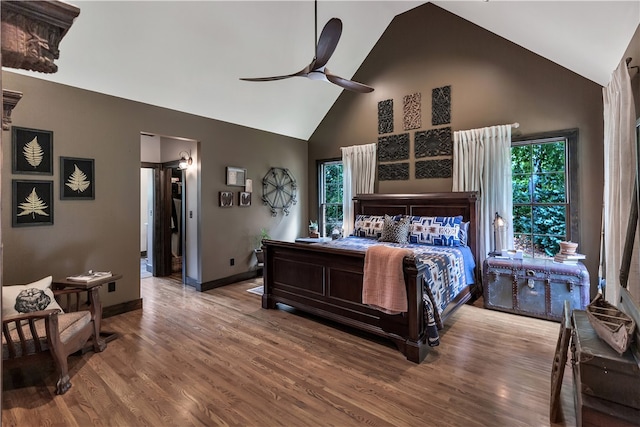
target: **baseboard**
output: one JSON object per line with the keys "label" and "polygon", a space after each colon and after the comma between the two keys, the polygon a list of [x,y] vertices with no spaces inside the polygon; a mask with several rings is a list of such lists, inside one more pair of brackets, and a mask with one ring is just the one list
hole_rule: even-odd
{"label": "baseboard", "polygon": [[107,318],[113,316],[140,309],[143,307],[143,302],[142,298],[139,299],[125,302],[106,307],[103,308],[103,313],[102,317]]}
{"label": "baseboard", "polygon": [[208,282],[202,283],[197,283],[193,284],[187,283],[187,285],[193,286],[197,289],[195,290],[203,292],[223,286],[258,277],[258,270],[253,270],[242,273]]}
{"label": "baseboard", "polygon": [[198,280],[194,278],[187,276],[185,278],[184,284],[185,284],[192,287],[197,287],[199,284]]}

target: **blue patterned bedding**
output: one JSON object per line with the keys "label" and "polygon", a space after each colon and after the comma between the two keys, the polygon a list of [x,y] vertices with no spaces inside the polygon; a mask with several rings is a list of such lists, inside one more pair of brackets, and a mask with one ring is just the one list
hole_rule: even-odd
{"label": "blue patterned bedding", "polygon": [[475,260],[468,246],[435,246],[420,244],[404,244],[385,242],[380,242],[375,239],[350,236],[346,238],[316,244],[329,247],[352,250],[365,253],[369,246],[381,244],[396,247],[411,249],[414,253],[417,267],[426,266],[423,276],[423,297],[425,322],[430,347],[440,344],[437,330],[443,328],[441,317],[442,313],[449,303],[467,286],[474,283]]}

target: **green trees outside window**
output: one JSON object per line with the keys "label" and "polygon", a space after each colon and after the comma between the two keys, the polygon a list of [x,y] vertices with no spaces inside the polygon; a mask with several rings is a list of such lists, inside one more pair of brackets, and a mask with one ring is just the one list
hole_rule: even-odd
{"label": "green trees outside window", "polygon": [[332,232],[334,228],[342,229],[343,221],[343,168],[342,161],[338,160],[330,160],[319,162],[319,176],[320,216],[319,221],[320,233],[324,236],[331,236]]}
{"label": "green trees outside window", "polygon": [[568,240],[568,229],[567,222],[570,211],[568,188],[568,141],[564,138],[550,140],[537,140],[521,141],[512,145],[511,152],[513,191],[513,218],[514,246],[530,256],[539,257],[553,257],[559,250],[559,241]]}

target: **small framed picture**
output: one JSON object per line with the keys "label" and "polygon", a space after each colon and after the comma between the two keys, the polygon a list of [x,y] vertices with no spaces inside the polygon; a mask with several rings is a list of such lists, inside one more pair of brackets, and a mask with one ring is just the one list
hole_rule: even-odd
{"label": "small framed picture", "polygon": [[12,172],[15,174],[38,174],[53,175],[53,131],[39,130],[12,126]]}
{"label": "small framed picture", "polygon": [[21,180],[12,180],[12,226],[15,227],[45,225],[53,225],[53,181]]}
{"label": "small framed picture", "polygon": [[251,204],[251,193],[249,192],[239,192],[239,203],[238,201],[239,206],[243,207],[250,206]]}
{"label": "small framed picture", "polygon": [[66,157],[60,157],[60,199],[65,200],[70,200],[74,199],[81,200],[95,200],[95,174],[94,159]]}
{"label": "small framed picture", "polygon": [[231,186],[245,186],[246,169],[233,167],[226,167],[226,185]]}
{"label": "small framed picture", "polygon": [[229,207],[233,206],[234,193],[232,192],[223,191],[219,192],[219,206],[222,207]]}

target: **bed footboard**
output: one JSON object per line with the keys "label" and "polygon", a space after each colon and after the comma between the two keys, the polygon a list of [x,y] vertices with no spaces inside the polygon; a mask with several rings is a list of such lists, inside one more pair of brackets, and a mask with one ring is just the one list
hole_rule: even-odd
{"label": "bed footboard", "polygon": [[413,257],[407,257],[404,261],[404,269],[409,303],[408,312],[398,315],[389,315],[362,304],[362,291],[364,260],[364,254],[335,248],[327,248],[316,245],[271,241],[265,241],[264,293],[262,297],[262,307],[266,309],[275,309],[277,303],[285,304],[312,314],[392,340],[409,361],[420,363],[426,356],[429,348],[425,341],[425,333],[423,317],[422,288],[421,272],[417,269]]}

